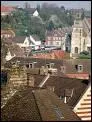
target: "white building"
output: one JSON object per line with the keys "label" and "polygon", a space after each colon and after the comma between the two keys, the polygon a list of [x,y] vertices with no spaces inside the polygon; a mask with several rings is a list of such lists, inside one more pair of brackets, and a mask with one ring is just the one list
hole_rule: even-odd
{"label": "white building", "polygon": [[70,55],[71,57],[76,56],[79,54],[81,53],[79,52],[88,51],[90,52],[91,50],[91,33],[90,35],[91,31],[90,33],[91,29],[91,25],[89,20],[87,19],[82,20],[84,21],[80,20],[75,20],[74,22],[72,34],[71,45],[71,54]]}
{"label": "white building", "polygon": [[36,9],[33,14],[34,17],[38,17],[39,15],[38,11]]}
{"label": "white building", "polygon": [[35,35],[30,35],[29,37],[23,36],[19,37],[15,37],[14,40],[18,46],[19,45],[21,48],[25,48],[30,49],[28,48],[32,49],[33,46],[35,50],[39,49],[40,45],[41,47],[41,42],[39,38]]}

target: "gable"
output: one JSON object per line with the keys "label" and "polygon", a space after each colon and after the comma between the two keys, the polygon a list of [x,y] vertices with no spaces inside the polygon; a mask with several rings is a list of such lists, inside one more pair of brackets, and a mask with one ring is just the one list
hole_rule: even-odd
{"label": "gable", "polygon": [[29,45],[30,43],[29,39],[27,38],[29,37],[26,37],[23,44],[25,45]]}

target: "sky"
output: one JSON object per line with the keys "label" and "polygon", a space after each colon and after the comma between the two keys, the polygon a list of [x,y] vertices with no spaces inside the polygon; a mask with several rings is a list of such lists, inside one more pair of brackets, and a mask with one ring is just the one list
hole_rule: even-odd
{"label": "sky", "polygon": [[53,3],[54,3],[59,6],[63,6],[67,9],[71,9],[72,8],[76,9],[85,8],[87,10],[91,10],[91,1],[3,1],[0,3],[2,4],[2,2],[5,4],[6,5],[11,5],[15,6],[18,5],[19,7],[23,7],[25,2],[28,2],[29,3],[31,7],[36,7],[38,3],[39,5],[40,3],[40,5],[44,3],[44,2],[52,4]]}

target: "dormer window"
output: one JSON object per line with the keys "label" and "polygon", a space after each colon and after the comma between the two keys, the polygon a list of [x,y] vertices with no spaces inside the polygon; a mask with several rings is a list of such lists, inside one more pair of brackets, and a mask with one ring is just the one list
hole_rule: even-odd
{"label": "dormer window", "polygon": [[61,72],[64,73],[65,73],[66,67],[65,66],[61,66]]}
{"label": "dormer window", "polygon": [[82,72],[83,70],[83,65],[78,65],[78,72]]}
{"label": "dormer window", "polygon": [[50,64],[46,64],[46,67],[49,68],[50,68]]}
{"label": "dormer window", "polygon": [[33,63],[29,63],[29,68],[34,68],[34,65],[38,62],[31,62]]}
{"label": "dormer window", "polygon": [[47,66],[45,67],[52,68],[54,67],[54,63],[50,63],[45,65]]}
{"label": "dormer window", "polygon": [[50,68],[53,68],[54,67],[54,63],[50,63]]}
{"label": "dormer window", "polygon": [[82,72],[83,70],[83,65],[75,65],[75,67],[78,72]]}

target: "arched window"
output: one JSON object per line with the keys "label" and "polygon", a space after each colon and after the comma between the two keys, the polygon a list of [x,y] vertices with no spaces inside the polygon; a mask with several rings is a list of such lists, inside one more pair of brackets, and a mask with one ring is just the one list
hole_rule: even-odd
{"label": "arched window", "polygon": [[78,53],[78,47],[75,47],[75,53]]}

